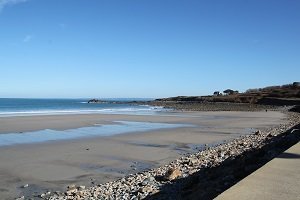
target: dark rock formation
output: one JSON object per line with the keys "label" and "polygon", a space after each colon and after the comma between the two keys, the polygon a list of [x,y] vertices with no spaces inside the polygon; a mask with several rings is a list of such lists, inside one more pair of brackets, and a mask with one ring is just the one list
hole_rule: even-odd
{"label": "dark rock formation", "polygon": [[105,103],[105,101],[97,99],[92,99],[87,102],[89,103]]}

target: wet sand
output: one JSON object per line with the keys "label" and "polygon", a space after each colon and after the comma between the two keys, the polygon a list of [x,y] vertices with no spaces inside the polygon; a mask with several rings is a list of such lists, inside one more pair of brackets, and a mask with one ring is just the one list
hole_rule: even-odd
{"label": "wet sand", "polygon": [[[0,118],[0,134],[48,129],[62,130],[98,124],[110,124],[116,121],[128,121],[193,124],[195,127],[155,130],[141,133],[137,132],[129,133],[107,137],[99,137],[30,144],[8,146],[0,148],[0,196],[4,199],[10,199],[18,196],[48,189],[54,190],[61,190],[71,183],[89,185],[101,183],[116,179],[130,173],[135,173],[142,170],[163,165],[185,153],[193,152],[204,144],[209,144],[235,138],[242,134],[247,134],[255,129],[261,129],[275,125],[284,120],[284,114],[277,112],[181,112],[179,113],[167,113],[159,115],[145,115],[141,116],[135,115],[102,115],[98,114],[88,115],[33,116]],[[30,185],[26,188],[21,188],[26,184]]]}

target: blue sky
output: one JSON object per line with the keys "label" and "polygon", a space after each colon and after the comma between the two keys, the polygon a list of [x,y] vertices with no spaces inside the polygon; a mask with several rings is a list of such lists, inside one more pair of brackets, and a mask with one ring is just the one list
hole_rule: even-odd
{"label": "blue sky", "polygon": [[92,97],[164,97],[182,95],[205,95],[217,90],[223,91],[228,88],[241,91],[252,88],[284,84],[299,80],[300,68],[300,1],[294,0],[230,0],[226,1],[176,0],[0,0],[0,97],[61,97],[65,98]]}

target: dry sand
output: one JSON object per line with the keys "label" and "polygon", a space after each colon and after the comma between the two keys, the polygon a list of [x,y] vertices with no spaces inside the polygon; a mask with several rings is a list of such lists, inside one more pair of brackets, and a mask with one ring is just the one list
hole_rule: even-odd
{"label": "dry sand", "polygon": [[[180,154],[193,151],[195,147],[201,144],[220,142],[237,137],[241,134],[249,133],[250,128],[259,129],[275,125],[284,120],[285,115],[279,112],[182,112],[157,115],[102,115],[98,114],[88,115],[33,116],[0,118],[0,133],[20,132],[47,129],[56,129],[61,130],[86,126],[90,126],[94,124],[109,124],[115,121],[163,122],[168,123],[183,123],[197,125],[196,127],[191,127],[157,130],[140,133],[136,132],[106,137],[100,137],[31,144],[0,147],[0,199],[10,199],[25,194],[46,189],[61,190],[71,183],[88,185],[106,182],[124,176],[129,173],[135,173],[141,170],[158,166],[165,164],[174,159],[180,157]],[[20,188],[26,184],[30,185],[26,188]]]}

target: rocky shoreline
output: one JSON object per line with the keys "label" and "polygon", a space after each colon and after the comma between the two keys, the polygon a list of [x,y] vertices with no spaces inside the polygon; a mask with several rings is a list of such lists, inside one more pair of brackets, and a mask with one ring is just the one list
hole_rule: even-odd
{"label": "rocky shoreline", "polygon": [[[186,155],[164,166],[135,174],[131,174],[121,179],[103,184],[90,187],[70,185],[65,192],[50,192],[44,193],[32,198],[36,198],[53,200],[78,199],[200,199],[212,199],[235,183],[255,170],[300,140],[300,114],[293,112],[287,112],[288,118],[286,122],[275,127],[257,131],[252,134],[243,136],[222,144],[211,147],[207,146],[202,150],[197,153]],[[25,199],[23,196],[17,199]]]}
{"label": "rocky shoreline", "polygon": [[[154,106],[159,107],[163,107],[167,109],[173,109],[177,111],[251,111],[272,110],[276,110],[281,107],[275,104],[273,106],[272,104],[268,105],[258,104],[243,103],[223,102],[217,102],[195,101],[170,101],[154,100],[152,101],[117,101],[109,101],[109,103],[118,104],[144,105]],[[92,99],[87,102],[89,103],[93,103],[97,104],[102,103],[108,103],[108,101],[101,100],[97,99]]]}
{"label": "rocky shoreline", "polygon": [[167,101],[152,101],[150,102],[144,102],[144,104],[147,104],[153,106],[161,106],[168,109],[173,109],[177,111],[252,111],[271,110],[276,110],[279,108],[278,106],[270,105],[251,104],[247,103],[241,103],[219,102],[189,102]]}

